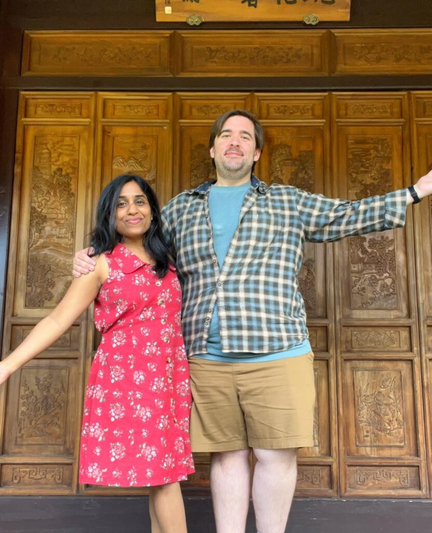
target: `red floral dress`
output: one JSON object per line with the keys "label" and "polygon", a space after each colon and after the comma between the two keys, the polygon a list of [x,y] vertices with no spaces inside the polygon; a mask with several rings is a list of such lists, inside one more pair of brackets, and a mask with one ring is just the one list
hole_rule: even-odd
{"label": "red floral dress", "polygon": [[80,468],[80,482],[120,487],[161,485],[187,479],[187,475],[194,472],[189,435],[189,420],[191,397],[188,367],[181,329],[181,288],[175,272],[169,272],[162,280],[157,277],[149,264],[143,262],[123,245],[117,245],[111,254],[106,254],[110,274],[102,286],[95,303],[95,325],[102,334],[102,340],[91,367],[85,400],[81,441]]}

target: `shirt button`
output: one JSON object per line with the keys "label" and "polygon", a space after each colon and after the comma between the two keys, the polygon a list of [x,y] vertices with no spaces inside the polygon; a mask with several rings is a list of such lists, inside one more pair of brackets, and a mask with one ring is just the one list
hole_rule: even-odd
{"label": "shirt button", "polygon": [[211,321],[207,320],[205,322],[205,326],[209,326],[210,322]]}
{"label": "shirt button", "polygon": [[222,283],[220,282],[218,282],[217,285],[218,287],[222,287]]}
{"label": "shirt button", "polygon": [[213,263],[216,264],[217,262],[217,260],[215,259],[213,259]]}

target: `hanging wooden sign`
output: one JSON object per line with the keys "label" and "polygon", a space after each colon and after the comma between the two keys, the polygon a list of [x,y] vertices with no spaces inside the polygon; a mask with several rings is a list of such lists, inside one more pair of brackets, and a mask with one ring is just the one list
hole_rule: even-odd
{"label": "hanging wooden sign", "polygon": [[230,21],[303,21],[308,24],[315,24],[321,21],[348,21],[350,17],[351,0],[156,0],[156,21],[161,22],[187,22],[191,25],[198,25],[203,22]]}

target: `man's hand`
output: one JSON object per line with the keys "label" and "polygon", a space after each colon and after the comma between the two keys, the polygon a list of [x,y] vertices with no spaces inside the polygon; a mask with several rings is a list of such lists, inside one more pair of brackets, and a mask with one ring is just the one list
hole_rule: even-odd
{"label": "man's hand", "polygon": [[87,274],[95,269],[96,262],[88,255],[94,252],[93,248],[89,247],[82,250],[76,253],[73,260],[73,268],[72,272],[75,277],[79,277],[83,274]]}
{"label": "man's hand", "polygon": [[429,173],[424,176],[420,178],[414,186],[417,193],[420,198],[422,198],[431,194],[432,194],[432,169]]}
{"label": "man's hand", "polygon": [[10,377],[11,373],[10,369],[7,367],[4,361],[3,361],[1,362],[0,363],[0,385],[3,383]]}

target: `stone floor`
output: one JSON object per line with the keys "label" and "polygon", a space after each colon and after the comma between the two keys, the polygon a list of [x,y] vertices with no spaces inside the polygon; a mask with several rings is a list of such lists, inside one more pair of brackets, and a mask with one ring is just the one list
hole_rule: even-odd
{"label": "stone floor", "polygon": [[[0,533],[150,533],[147,498],[92,497],[76,497],[42,497],[38,498],[20,497],[0,497]],[[286,533],[432,533],[432,501],[405,500],[295,500]],[[189,533],[215,533],[214,520],[210,498],[185,498]],[[249,515],[246,533],[255,533],[252,509]]]}

